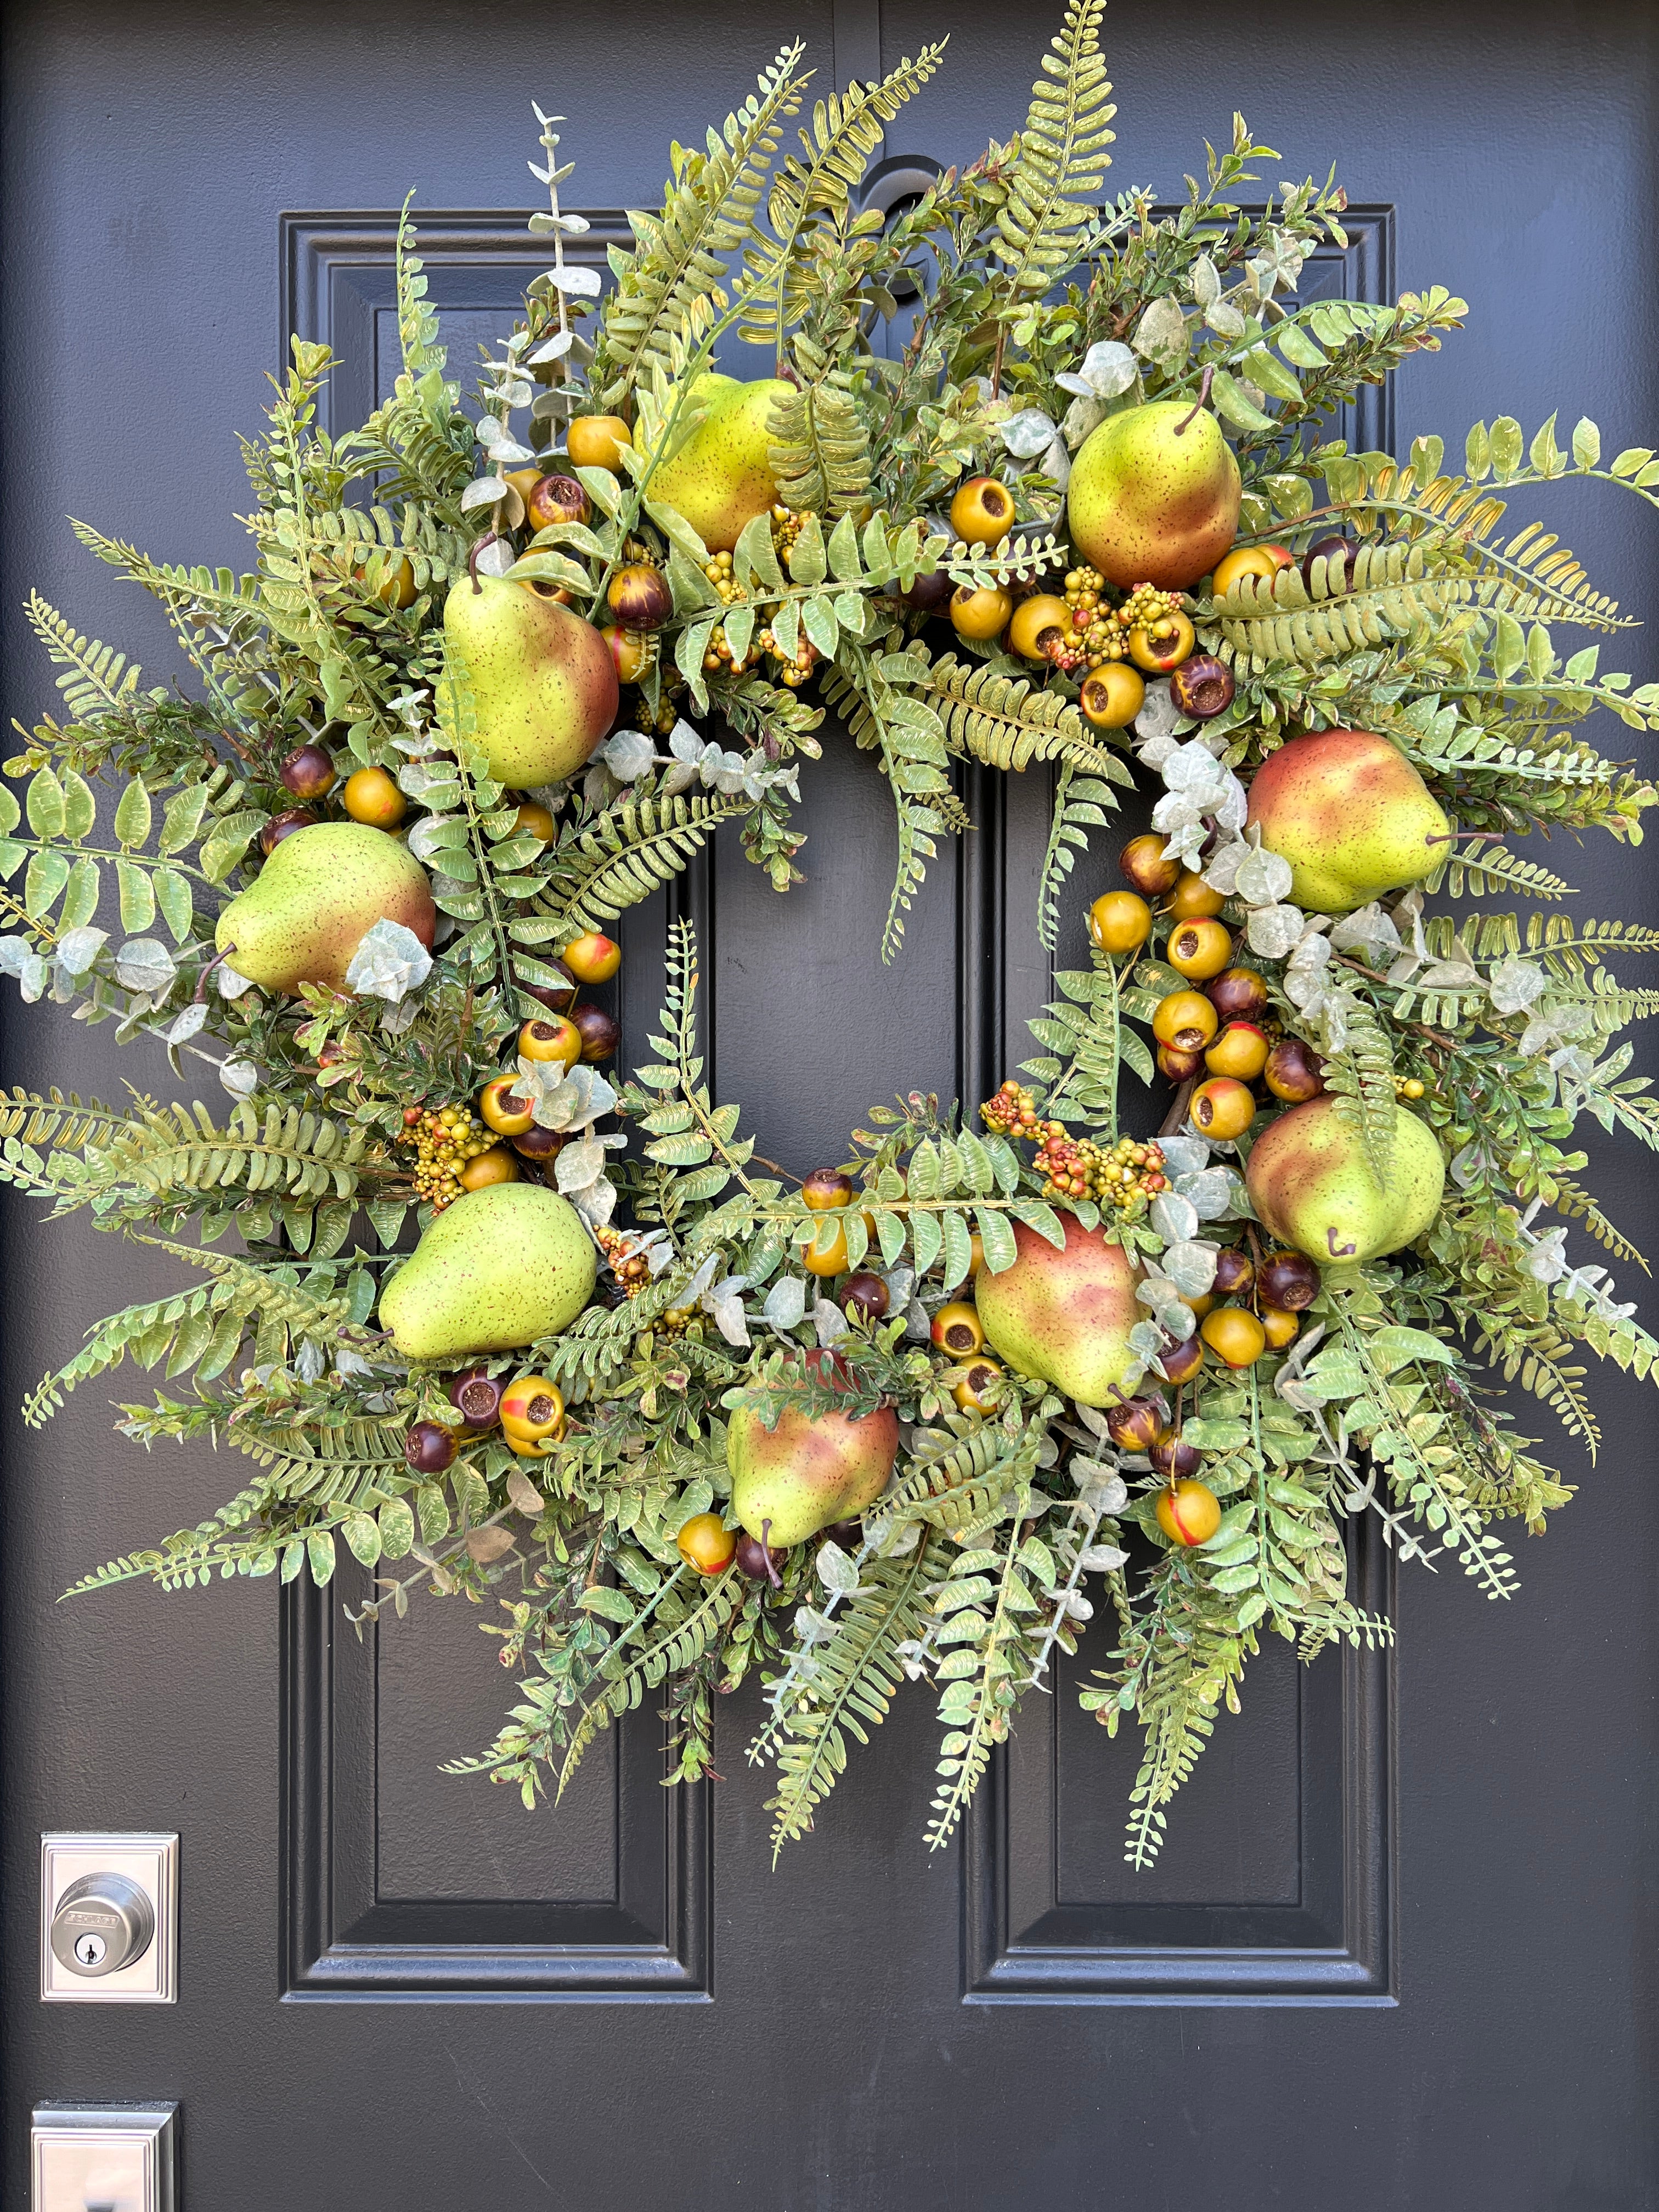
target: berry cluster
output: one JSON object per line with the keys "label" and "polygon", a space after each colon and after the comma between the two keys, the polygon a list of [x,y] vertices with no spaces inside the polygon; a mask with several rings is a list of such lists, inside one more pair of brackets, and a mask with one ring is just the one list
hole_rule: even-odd
{"label": "berry cluster", "polygon": [[1100,571],[1086,565],[1066,573],[1062,592],[1078,635],[1072,651],[1057,664],[1071,671],[1085,665],[1091,669],[1130,657],[1130,634],[1139,628],[1156,632],[1160,625],[1172,622],[1181,611],[1182,596],[1144,583],[1135,586],[1116,609],[1104,603],[1108,587]]}
{"label": "berry cluster", "polygon": [[1122,1136],[1109,1148],[1067,1136],[1060,1122],[1048,1122],[1032,1164],[1045,1178],[1044,1198],[1090,1199],[1103,1207],[1132,1218],[1143,1212],[1152,1198],[1168,1187],[1160,1148]]}
{"label": "berry cluster", "polygon": [[1182,611],[1182,594],[1159,589],[1147,582],[1135,586],[1116,611],[1116,620],[1126,633],[1140,628],[1154,632],[1164,622],[1172,621]]}
{"label": "berry cluster", "polygon": [[449,1105],[435,1110],[411,1107],[404,1110],[405,1130],[400,1143],[415,1152],[413,1183],[418,1195],[441,1212],[464,1194],[461,1172],[471,1160],[492,1148],[499,1139],[465,1106]]}
{"label": "berry cluster", "polygon": [[[781,651],[769,626],[760,627],[754,635],[745,658],[741,661],[735,660],[723,624],[717,624],[712,632],[703,656],[703,667],[706,672],[717,672],[725,668],[738,675],[756,665],[763,655],[781,659]],[[804,637],[799,640],[793,659],[778,667],[778,680],[787,688],[798,689],[808,679],[818,657],[815,647]]]}
{"label": "berry cluster", "polygon": [[1036,1114],[1034,1092],[1006,1079],[994,1097],[981,1106],[980,1114],[983,1126],[997,1133],[1035,1139],[1042,1136],[1049,1127],[1060,1128],[1061,1124],[1045,1124]]}
{"label": "berry cluster", "polygon": [[1396,1074],[1392,1079],[1397,1097],[1413,1101],[1421,1099],[1425,1094],[1425,1086],[1419,1078],[1403,1078]]}
{"label": "berry cluster", "polygon": [[603,1225],[593,1230],[594,1239],[604,1254],[613,1276],[629,1299],[635,1298],[650,1280],[649,1261],[638,1249],[633,1236]]}
{"label": "berry cluster", "polygon": [[786,565],[805,524],[805,514],[796,514],[779,504],[771,510],[771,532],[775,550],[780,561]]}
{"label": "berry cluster", "polygon": [[728,550],[714,553],[702,571],[724,604],[730,605],[740,600],[744,594],[734,578],[732,554]]}
{"label": "berry cluster", "polygon": [[654,712],[644,693],[641,694],[634,710],[634,726],[646,736],[665,737],[672,733],[679,718],[678,708],[665,688]]}
{"label": "berry cluster", "polygon": [[1079,635],[1077,641],[1090,667],[1127,657],[1127,633],[1118,626],[1114,610],[1102,603],[1106,588],[1104,577],[1095,568],[1086,566],[1067,572],[1064,579],[1063,599],[1073,611],[1072,620]]}

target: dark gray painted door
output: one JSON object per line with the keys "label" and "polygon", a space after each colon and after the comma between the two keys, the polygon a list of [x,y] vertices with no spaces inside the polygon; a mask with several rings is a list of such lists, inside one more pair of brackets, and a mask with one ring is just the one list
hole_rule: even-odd
{"label": "dark gray painted door", "polygon": [[[1404,1632],[1391,1662],[1264,1656],[1183,1798],[1158,1871],[1133,1877],[1120,1860],[1129,1761],[1061,1693],[1028,1717],[965,1843],[930,1863],[920,1845],[933,1720],[925,1692],[900,1705],[806,1843],[770,1872],[762,1783],[741,1761],[755,1700],[733,1700],[717,1790],[669,1796],[644,1721],[597,1753],[563,1811],[535,1818],[436,1763],[488,1736],[501,1679],[480,1659],[476,1618],[437,1604],[361,1649],[329,1603],[222,1588],[166,1601],[140,1589],[57,1606],[72,1572],[202,1516],[230,1478],[208,1452],[148,1456],[110,1440],[103,1392],[76,1398],[43,1437],[5,1426],[7,2066],[0,2192],[21,2203],[27,2108],[39,2099],[180,2098],[187,2208],[520,2206],[918,2212],[1051,2203],[1626,2212],[1659,2203],[1653,2144],[1655,1516],[1651,1401],[1611,1377],[1603,1460],[1501,1613],[1449,1577],[1392,1578],[1364,1543],[1354,1571]],[[345,0],[255,9],[38,0],[9,11],[5,125],[4,542],[8,713],[37,710],[50,681],[15,613],[27,584],[167,673],[167,638],[69,539],[71,513],[174,559],[237,561],[235,428],[254,415],[287,318],[349,354],[337,404],[349,415],[382,373],[389,212],[419,183],[438,299],[465,355],[532,267],[512,216],[533,95],[568,114],[574,203],[599,211],[651,199],[667,146],[726,112],[786,31],[806,34],[826,74],[866,73],[949,28],[950,64],[889,145],[951,161],[1017,126],[1048,21],[972,0],[803,0],[771,19],[719,0],[384,9]],[[1108,25],[1121,112],[1114,181],[1172,188],[1239,106],[1298,176],[1337,155],[1360,215],[1348,264],[1316,275],[1374,295],[1439,280],[1475,304],[1472,332],[1379,401],[1364,440],[1582,408],[1625,445],[1659,423],[1659,284],[1650,249],[1659,24],[1638,4],[1404,1],[1383,12],[1128,2]],[[810,882],[783,903],[726,851],[686,891],[711,942],[712,1042],[721,1093],[750,1107],[764,1151],[805,1170],[895,1083],[984,1096],[1047,986],[1030,918],[1044,790],[972,791],[979,830],[934,872],[896,969],[874,957],[890,831],[866,764],[833,735],[809,784]],[[166,2012],[37,2003],[35,1851],[46,1827],[179,1829],[183,1835],[181,2002]],[[12,1407],[96,1312],[161,1286],[143,1255],[5,1202],[3,1404]],[[162,1089],[166,1070],[6,998],[6,1080]],[[1654,600],[1659,529],[1633,508],[1582,515],[1570,488],[1548,518],[1628,603]],[[1591,908],[1652,921],[1659,905],[1639,853],[1572,856]],[[653,1011],[664,914],[631,922],[623,1019]],[[1659,1243],[1659,1200],[1632,1157],[1627,1218]]]}

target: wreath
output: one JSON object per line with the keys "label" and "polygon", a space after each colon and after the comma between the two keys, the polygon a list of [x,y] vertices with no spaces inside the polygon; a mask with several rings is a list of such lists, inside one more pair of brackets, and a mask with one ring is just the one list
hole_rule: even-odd
{"label": "wreath", "polygon": [[[1556,651],[1557,631],[1626,626],[1553,532],[1506,520],[1511,492],[1575,474],[1659,501],[1659,459],[1636,447],[1603,465],[1596,426],[1477,424],[1456,473],[1429,436],[1402,461],[1330,437],[1332,410],[1460,325],[1464,303],[1435,289],[1387,306],[1297,296],[1306,254],[1343,236],[1341,190],[1309,182],[1241,208],[1261,149],[1242,123],[1173,215],[1143,189],[1103,199],[1111,107],[1094,0],[1072,0],[1019,134],[886,217],[860,191],[878,140],[942,52],[816,103],[785,152],[808,80],[791,45],[702,150],[676,149],[664,197],[600,282],[540,110],[551,261],[467,407],[449,375],[405,207],[397,244],[402,374],[361,429],[319,427],[330,352],[301,340],[247,460],[252,570],[173,566],[77,525],[90,550],[161,602],[198,683],[166,689],[33,599],[65,706],[34,729],[0,800],[1,963],[23,993],[214,1069],[230,1108],[12,1093],[2,1171],[14,1187],[167,1255],[185,1285],[108,1316],[27,1404],[31,1424],[128,1359],[166,1381],[118,1424],[133,1439],[213,1437],[246,1455],[247,1484],[202,1522],[76,1584],[333,1576],[342,1548],[373,1576],[359,1630],[428,1590],[475,1601],[519,1697],[495,1744],[455,1767],[537,1794],[648,1696],[666,1705],[676,1778],[709,1772],[715,1696],[760,1674],[778,1841],[798,1835],[904,1680],[932,1684],[943,1729],[929,1842],[947,1839],[1019,1705],[1106,1606],[1085,1707],[1146,1732],[1127,1849],[1139,1865],[1264,1631],[1315,1652],[1390,1633],[1347,1598],[1344,1518],[1373,1513],[1401,1558],[1454,1560],[1492,1597],[1514,1587],[1503,1523],[1538,1529],[1570,1490],[1515,1427],[1489,1376],[1518,1381],[1594,1451],[1581,1348],[1646,1375],[1659,1348],[1567,1231],[1637,1258],[1581,1179],[1580,1117],[1659,1143],[1659,1114],[1620,1033],[1656,1003],[1608,966],[1659,937],[1626,924],[1427,906],[1435,892],[1558,902],[1569,885],[1504,839],[1598,828],[1635,842],[1654,790],[1572,732],[1593,712],[1659,726],[1659,690]],[[613,925],[730,822],[781,892],[798,874],[790,806],[829,708],[887,779],[898,833],[887,956],[938,838],[964,824],[951,764],[1054,765],[1042,926],[1051,947],[1069,872],[1143,767],[1164,791],[1089,914],[1092,964],[1060,974],[1032,1057],[974,1112],[904,1093],[804,1182],[764,1161],[704,1078],[693,933],[672,931],[660,1021],[614,1077]],[[773,375],[739,382],[712,366],[731,334],[771,353]]]}

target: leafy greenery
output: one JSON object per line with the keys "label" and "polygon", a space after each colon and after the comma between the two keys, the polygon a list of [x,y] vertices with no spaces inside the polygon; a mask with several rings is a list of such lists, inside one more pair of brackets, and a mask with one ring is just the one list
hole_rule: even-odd
{"label": "leafy greenery", "polygon": [[[953,1833],[1024,1697],[1051,1687],[1101,1607],[1083,1706],[1145,1733],[1127,1833],[1140,1867],[1266,1630],[1309,1658],[1390,1627],[1347,1597],[1344,1522],[1371,1515],[1401,1560],[1452,1559],[1489,1599],[1516,1586],[1505,1522],[1538,1532],[1572,1494],[1498,1396],[1512,1382],[1593,1455],[1600,1438],[1586,1356],[1659,1379],[1659,1345],[1617,1295],[1607,1264],[1648,1266],[1586,1182],[1583,1116],[1659,1149],[1659,1105],[1624,1031],[1659,1008],[1626,963],[1659,951],[1659,930],[1578,915],[1568,878],[1525,841],[1599,829],[1634,845],[1656,793],[1644,775],[1579,732],[1659,728],[1659,684],[1601,669],[1601,654],[1632,627],[1542,522],[1512,516],[1516,495],[1572,477],[1659,505],[1659,457],[1557,417],[1476,423],[1458,470],[1424,436],[1407,457],[1352,453],[1327,434],[1333,410],[1456,332],[1462,301],[1434,287],[1391,303],[1303,298],[1301,272],[1318,247],[1346,243],[1335,178],[1259,196],[1257,165],[1278,161],[1237,118],[1182,201],[1160,216],[1149,187],[1103,200],[1114,111],[1097,0],[1069,0],[1021,129],[887,220],[861,204],[866,165],[943,49],[806,106],[811,75],[788,44],[702,149],[674,147],[663,200],[622,250],[577,259],[586,224],[561,205],[556,119],[538,112],[551,264],[465,398],[451,374],[407,207],[396,240],[397,322],[403,352],[391,394],[361,428],[325,431],[319,404],[333,362],[298,339],[262,430],[246,442],[251,565],[245,571],[160,562],[84,523],[82,544],[162,608],[191,672],[186,696],[33,595],[56,713],[21,734],[0,793],[0,970],[38,1000],[167,1052],[174,1075],[210,1067],[230,1103],[117,1105],[50,1090],[0,1098],[0,1179],[144,1245],[171,1285],[100,1321],[27,1398],[36,1425],[126,1363],[159,1376],[120,1431],[143,1443],[204,1438],[241,1454],[249,1479],[198,1524],[92,1571],[76,1590],[245,1577],[343,1579],[358,1629],[391,1632],[416,1595],[463,1595],[519,1687],[496,1741],[453,1770],[510,1784],[532,1804],[618,1717],[656,1701],[676,1779],[712,1773],[717,1700],[752,1674],[767,1716],[750,1754],[773,1763],[778,1847],[811,1830],[854,1745],[908,1681],[932,1686],[941,1729],[927,1840]],[[1279,1340],[1237,1371],[1215,1358],[1170,1381],[1220,1261],[1260,1266],[1267,1252],[1239,1171],[1276,1097],[1235,1145],[1210,1144],[1177,1093],[1150,1137],[1158,1003],[1182,982],[1161,908],[1130,951],[1058,971],[1032,1054],[977,1115],[918,1091],[851,1133],[852,1203],[821,1210],[720,1097],[699,1029],[698,945],[678,921],[657,1029],[628,1042],[630,1077],[519,1050],[520,1026],[564,1004],[562,957],[676,881],[724,823],[780,892],[797,879],[799,781],[828,711],[884,778],[896,824],[884,953],[892,958],[940,841],[969,827],[962,771],[1053,776],[1050,831],[1037,884],[1041,940],[1058,944],[1062,897],[1140,767],[1166,778],[1157,823],[1172,854],[1204,866],[1264,1019],[1316,1054],[1334,1109],[1385,1187],[1400,1103],[1432,1130],[1449,1174],[1437,1217],[1408,1250],[1328,1268]],[[376,1322],[381,1288],[436,1206],[431,1160],[501,1077],[542,1151],[491,1164],[556,1189],[592,1233],[599,1288],[563,1332],[473,1363],[558,1394],[565,1428],[545,1455],[465,1425],[446,1372],[404,1358]],[[1072,457],[1115,411],[1152,398],[1214,406],[1242,466],[1241,542],[1285,555],[1271,576],[1206,579],[1187,599],[1231,702],[1200,730],[1152,689],[1132,729],[1097,728],[1083,710],[1106,625],[1126,596],[1091,575],[1068,536],[1063,489]],[[295,799],[283,764],[320,748],[336,781],[307,802],[331,817],[359,770],[393,782],[441,920],[386,994],[252,986],[219,956],[223,905],[256,881]],[[618,570],[660,574],[665,617],[611,641],[629,675],[618,724],[576,774],[531,793],[492,774],[472,672],[444,629],[448,594],[481,574],[610,623]],[[1289,870],[1240,830],[1252,774],[1293,735],[1334,726],[1379,733],[1419,772],[1454,825],[1428,876],[1342,918],[1254,894]],[[932,1340],[979,1278],[1101,1231],[1136,1264],[1139,1307],[1121,1390],[1139,1390],[1216,1503],[1215,1534],[1176,1540],[1163,1474],[1104,1408]],[[848,1522],[785,1551],[705,1563],[679,1547],[688,1524],[734,1519],[731,1423],[897,1415],[902,1443],[885,1490]],[[729,337],[776,374],[765,429],[769,492],[714,548],[659,491],[659,471],[708,419],[704,381]],[[938,625],[948,592],[1066,592],[1071,630],[1040,658]],[[1016,532],[997,546],[947,535],[941,519],[967,476],[990,474],[1014,502]],[[574,425],[614,414],[629,432],[612,467],[571,459]],[[561,520],[535,526],[535,477],[574,480]],[[879,1275],[884,1301],[843,1297],[853,1271]]]}

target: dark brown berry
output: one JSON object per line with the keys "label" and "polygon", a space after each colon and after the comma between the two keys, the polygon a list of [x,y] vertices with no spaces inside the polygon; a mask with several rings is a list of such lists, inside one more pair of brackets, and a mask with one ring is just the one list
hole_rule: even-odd
{"label": "dark brown berry", "polygon": [[457,1455],[458,1443],[455,1431],[445,1425],[422,1420],[413,1425],[407,1432],[405,1441],[405,1459],[412,1471],[427,1476],[442,1473],[453,1464]]}
{"label": "dark brown berry", "polygon": [[295,807],[279,813],[266,822],[260,832],[259,840],[262,853],[267,859],[283,840],[302,828],[313,825],[317,817],[307,807]]}
{"label": "dark brown berry", "polygon": [[565,1133],[536,1125],[510,1139],[514,1149],[524,1157],[533,1159],[546,1159],[557,1153],[566,1142]]}
{"label": "dark brown berry", "polygon": [[574,999],[577,988],[574,981],[556,986],[548,986],[529,982],[521,978],[517,980],[517,988],[550,1011],[559,1013],[567,1013]]}
{"label": "dark brown berry", "polygon": [[1134,1452],[1148,1452],[1163,1430],[1165,1413],[1156,1400],[1138,1395],[1122,1401],[1109,1408],[1105,1416],[1109,1434],[1120,1449]]}
{"label": "dark brown berry", "polygon": [[1159,1358],[1167,1380],[1176,1386],[1183,1383],[1197,1374],[1203,1363],[1204,1348],[1201,1338],[1195,1334],[1180,1343],[1171,1346],[1160,1353]]}
{"label": "dark brown berry", "polygon": [[559,473],[543,476],[534,485],[526,503],[528,520],[532,529],[538,531],[561,522],[586,522],[589,511],[588,497],[579,481]]}
{"label": "dark brown berry", "polygon": [[1217,1269],[1212,1288],[1214,1295],[1225,1298],[1242,1299],[1247,1296],[1254,1279],[1254,1268],[1249,1255],[1238,1247],[1222,1248],[1218,1258]]}
{"label": "dark brown berry", "polygon": [[1166,1479],[1180,1480],[1194,1475],[1200,1463],[1200,1452],[1172,1432],[1167,1432],[1152,1445],[1149,1455],[1154,1469]]}
{"label": "dark brown berry", "polygon": [[333,758],[323,745],[308,742],[287,755],[277,771],[280,781],[296,798],[305,801],[322,797],[332,787],[337,777]]}
{"label": "dark brown berry", "polygon": [[802,1185],[802,1197],[806,1206],[815,1210],[832,1209],[846,1206],[852,1197],[854,1187],[850,1176],[836,1169],[821,1168],[811,1172]]}
{"label": "dark brown berry", "polygon": [[1297,1251],[1272,1253],[1257,1272],[1257,1288],[1260,1297],[1267,1305],[1285,1311],[1298,1312],[1309,1306],[1319,1291],[1321,1279],[1319,1269],[1312,1260]]}
{"label": "dark brown berry", "polygon": [[849,1275],[842,1287],[839,1301],[846,1313],[861,1315],[872,1322],[885,1318],[889,1310],[890,1295],[887,1285],[880,1276],[870,1271],[860,1270]]}
{"label": "dark brown berry", "polygon": [[948,604],[955,587],[954,580],[943,569],[917,575],[909,588],[902,592],[900,595],[904,605],[912,610],[930,615],[941,614]]}
{"label": "dark brown berry", "polygon": [[599,1007],[590,1005],[576,1006],[569,1017],[582,1038],[581,1059],[589,1063],[610,1060],[615,1054],[620,1041],[620,1027],[611,1016]]}
{"label": "dark brown berry", "polygon": [[1304,1103],[1323,1092],[1322,1060],[1301,1039],[1284,1036],[1270,1050],[1262,1077],[1269,1091],[1279,1098],[1292,1103]]}
{"label": "dark brown berry", "polygon": [[1231,967],[1212,978],[1203,988],[1224,1021],[1237,1020],[1254,1021],[1265,1012],[1269,1000],[1266,981],[1258,972],[1242,967]]}
{"label": "dark brown berry", "polygon": [[1205,1060],[1202,1050],[1183,1051],[1176,1047],[1161,1044],[1157,1048],[1156,1059],[1159,1071],[1170,1080],[1179,1083],[1197,1076],[1204,1071]]}
{"label": "dark brown berry", "polygon": [[479,1433],[496,1425],[502,1391],[500,1381],[477,1368],[458,1376],[451,1383],[448,1394],[452,1403],[461,1412],[467,1430]]}
{"label": "dark brown berry", "polygon": [[669,620],[673,610],[672,593],[662,572],[643,562],[622,568],[611,580],[606,596],[611,611],[624,628],[641,632],[654,631]]}
{"label": "dark brown berry", "polygon": [[1118,864],[1121,872],[1134,890],[1148,899],[1162,896],[1174,888],[1182,872],[1179,860],[1164,857],[1164,838],[1151,832],[1133,838],[1119,851]]}
{"label": "dark brown berry", "polygon": [[1170,678],[1172,701],[1184,715],[1204,720],[1220,714],[1233,701],[1236,683],[1230,669],[1215,656],[1194,653],[1176,665]]}

